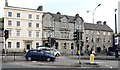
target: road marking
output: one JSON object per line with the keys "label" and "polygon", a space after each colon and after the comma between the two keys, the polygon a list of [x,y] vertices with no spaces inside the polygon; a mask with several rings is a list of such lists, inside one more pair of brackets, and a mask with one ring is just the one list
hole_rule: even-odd
{"label": "road marking", "polygon": [[105,65],[107,67],[112,68],[114,68],[108,65]]}
{"label": "road marking", "polygon": [[103,62],[94,62],[97,63],[105,63]]}
{"label": "road marking", "polygon": [[31,62],[35,62],[37,61],[33,61]]}

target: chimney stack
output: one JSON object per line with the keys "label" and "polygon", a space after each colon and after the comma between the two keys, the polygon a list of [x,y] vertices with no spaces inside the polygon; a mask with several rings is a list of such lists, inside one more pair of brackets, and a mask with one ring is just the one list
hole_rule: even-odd
{"label": "chimney stack", "polygon": [[102,21],[97,21],[97,24],[102,24]]}
{"label": "chimney stack", "polygon": [[43,11],[43,6],[39,6],[37,9],[37,10],[42,11]]}
{"label": "chimney stack", "polygon": [[9,1],[5,0],[5,6],[8,6],[8,2]]}
{"label": "chimney stack", "polygon": [[56,13],[60,15],[62,13],[58,12]]}
{"label": "chimney stack", "polygon": [[105,21],[104,20],[103,25],[106,25],[107,22]]}

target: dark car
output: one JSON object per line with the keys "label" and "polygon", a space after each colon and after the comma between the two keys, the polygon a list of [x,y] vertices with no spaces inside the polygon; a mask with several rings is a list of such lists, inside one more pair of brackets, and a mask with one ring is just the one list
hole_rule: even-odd
{"label": "dark car", "polygon": [[107,52],[107,55],[110,56],[114,56],[116,54],[113,52],[109,52],[111,51]]}
{"label": "dark car", "polygon": [[34,50],[30,50],[26,53],[25,58],[28,60],[44,60],[51,61],[55,61],[55,56],[51,54],[41,50],[33,49]]}

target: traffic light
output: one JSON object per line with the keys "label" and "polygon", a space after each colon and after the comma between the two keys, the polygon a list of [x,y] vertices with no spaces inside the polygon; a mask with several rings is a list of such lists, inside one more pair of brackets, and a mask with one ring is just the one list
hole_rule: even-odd
{"label": "traffic light", "polygon": [[51,38],[51,46],[53,46],[54,45],[56,41],[55,38]]}
{"label": "traffic light", "polygon": [[79,40],[79,31],[77,29],[74,33],[73,31],[73,35],[74,39],[72,40],[77,41]]}
{"label": "traffic light", "polygon": [[56,41],[55,38],[49,37],[48,38],[47,42],[48,40],[48,46],[51,47],[55,44]]}
{"label": "traffic light", "polygon": [[4,33],[5,40],[9,38],[9,31],[7,30],[5,30]]}

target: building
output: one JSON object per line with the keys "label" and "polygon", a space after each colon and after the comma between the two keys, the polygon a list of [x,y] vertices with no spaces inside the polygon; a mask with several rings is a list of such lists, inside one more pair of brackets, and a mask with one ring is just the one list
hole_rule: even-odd
{"label": "building", "polygon": [[22,52],[29,49],[33,49],[37,47],[35,46],[42,45],[42,19],[43,11],[42,6],[39,6],[38,9],[23,8],[19,7],[8,6],[8,4],[6,4],[6,6],[4,8],[4,30],[8,30],[9,32],[9,38],[5,41],[6,45],[6,49],[5,47],[3,48],[7,50],[7,52]]}
{"label": "building", "polygon": [[96,50],[97,52],[97,48],[99,48],[100,46],[101,50],[108,49],[110,47],[112,47],[113,39],[113,31],[106,23],[106,21],[103,22],[103,23],[100,21],[98,21],[97,24],[87,23],[85,23],[84,38],[85,46],[84,44],[85,49],[91,49],[92,48]]}
{"label": "building", "polygon": [[56,39],[56,43],[53,47],[59,50],[64,53],[74,54],[76,53],[76,49],[78,49],[78,47],[76,47],[75,42],[73,40],[73,32],[77,29],[79,29],[81,31],[82,35],[83,46],[81,48],[82,51],[85,51],[87,47],[88,48],[92,48],[96,49],[97,47],[101,47],[101,49],[105,48],[112,47],[112,40],[113,30],[105,23],[107,22],[94,24],[84,22],[84,20],[78,15],[80,14],[77,14],[74,16],[63,15],[59,12],[58,12],[55,14],[49,12],[45,12],[47,13],[44,13],[43,18],[43,44],[49,43],[47,41],[48,36],[49,37],[50,36],[55,38]]}
{"label": "building", "polygon": [[2,18],[0,18],[0,52],[2,52],[2,49],[4,45],[4,40],[3,33],[4,27],[3,29],[4,25],[3,26],[4,22],[3,21],[5,20]]}

